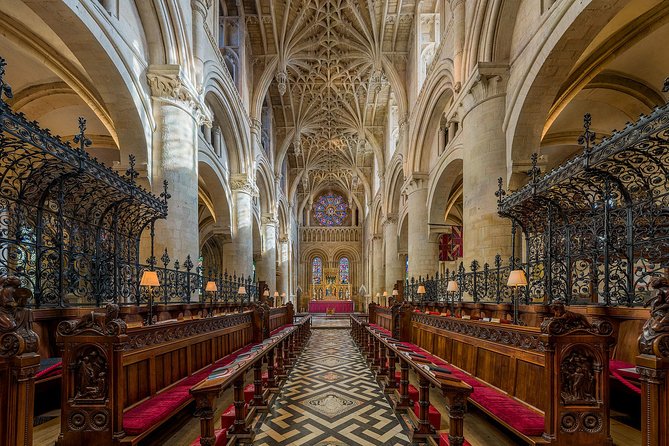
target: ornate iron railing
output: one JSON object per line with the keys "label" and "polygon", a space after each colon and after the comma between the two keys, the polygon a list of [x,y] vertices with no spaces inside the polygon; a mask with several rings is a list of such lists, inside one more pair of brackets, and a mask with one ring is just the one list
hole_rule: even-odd
{"label": "ornate iron railing", "polygon": [[[6,62],[0,59],[0,276],[16,276],[33,294],[33,299],[29,304],[36,307],[101,306],[109,302],[140,304],[144,299],[139,284],[143,271],[156,265],[153,249],[146,265],[140,263],[140,238],[145,229],[150,228],[152,248],[155,222],[167,217],[169,193],[165,181],[160,196],[155,196],[136,183],[135,156],[130,156],[129,170],[122,176],[90,156],[86,149],[92,143],[85,134],[86,121],[79,117],[79,132],[74,138],[74,147],[27,118],[21,113],[15,113],[5,99],[13,97],[11,89],[4,80]],[[189,302],[203,292],[204,277],[188,258],[181,266],[177,261],[169,269],[169,257],[165,252],[162,268],[157,267],[161,285],[158,291],[163,302]],[[240,299],[236,294],[241,283],[246,286],[247,298],[257,296],[257,286],[253,280],[218,273],[219,289],[217,296],[230,301]]]}
{"label": "ornate iron railing", "polygon": [[[456,279],[459,285],[458,300],[467,295],[474,301],[504,301],[512,294],[506,283],[511,269],[523,269],[528,279],[528,285],[523,291],[526,303],[561,301],[568,303],[589,303],[609,306],[622,305],[641,305],[649,296],[649,285],[653,278],[665,275],[669,267],[669,102],[596,144],[594,132],[590,131],[591,117],[588,113],[584,119],[584,132],[578,142],[584,147],[584,151],[541,177],[537,166],[538,156],[533,154],[529,183],[517,191],[507,195],[500,177],[497,193],[499,214],[512,221],[511,247],[516,247],[516,236],[522,237],[524,249],[524,264],[515,258],[516,252],[505,266],[497,256],[493,266],[473,261],[466,273],[462,264],[457,272],[446,273],[450,277],[413,278],[407,282],[407,295],[415,300],[418,284],[425,283],[425,300],[445,300],[448,279]],[[669,90],[669,82],[665,82],[665,90]]]}

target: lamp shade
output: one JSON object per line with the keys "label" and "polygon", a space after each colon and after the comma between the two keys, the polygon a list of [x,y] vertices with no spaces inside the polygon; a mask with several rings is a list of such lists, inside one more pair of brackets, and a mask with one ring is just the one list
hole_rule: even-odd
{"label": "lamp shade", "polygon": [[392,291],[392,295],[394,296],[398,296],[399,294],[398,290],[397,289],[393,289]]}
{"label": "lamp shade", "polygon": [[384,291],[383,293],[383,297],[387,297],[388,295],[387,291]]}
{"label": "lamp shade", "polygon": [[279,292],[277,291],[275,291],[273,295],[275,298],[279,297]]}
{"label": "lamp shade", "polygon": [[417,293],[420,294],[425,294],[426,292],[425,286],[421,284],[421,285],[418,286]]}
{"label": "lamp shade", "polygon": [[217,286],[215,282],[213,281],[208,281],[206,285],[205,290],[207,292],[217,292]]}
{"label": "lamp shade", "polygon": [[527,279],[524,270],[515,270],[511,271],[508,279],[507,286],[514,287],[523,286],[527,286]]}
{"label": "lamp shade", "polygon": [[156,287],[160,286],[160,284],[157,273],[156,271],[144,270],[140,282],[140,286],[152,287]]}
{"label": "lamp shade", "polygon": [[282,298],[285,298],[286,297],[286,293],[284,291],[281,295]]}
{"label": "lamp shade", "polygon": [[457,281],[453,280],[452,280],[448,282],[447,287],[447,291],[450,292],[455,292],[459,291],[459,289]]}
{"label": "lamp shade", "polygon": [[378,291],[376,295],[377,298],[381,296],[381,295]]}
{"label": "lamp shade", "polygon": [[244,285],[243,285],[241,286],[240,286],[238,290],[238,294],[243,295],[241,294],[246,294],[246,290]]}
{"label": "lamp shade", "polygon": [[265,289],[264,293],[263,291],[263,296],[268,297],[270,294],[268,289]]}

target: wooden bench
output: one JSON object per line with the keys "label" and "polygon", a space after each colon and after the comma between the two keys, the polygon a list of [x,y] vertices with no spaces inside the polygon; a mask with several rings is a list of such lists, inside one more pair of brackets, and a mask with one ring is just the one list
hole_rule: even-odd
{"label": "wooden bench", "polygon": [[[190,391],[196,402],[196,416],[200,418],[201,434],[191,445],[210,445],[235,444],[240,441],[246,443],[252,442],[255,434],[251,426],[256,410],[266,411],[271,404],[267,397],[267,392],[278,393],[280,385],[276,380],[286,378],[296,359],[310,335],[310,316],[306,316],[292,324],[277,330],[245,356],[226,369],[218,369],[193,386]],[[231,387],[233,388],[233,404],[224,411],[221,420],[221,427],[216,429],[213,417],[217,399],[221,393]],[[263,362],[267,364],[268,387],[263,391],[262,374]],[[245,386],[245,375],[252,370],[254,375],[253,386]],[[250,387],[251,392],[245,391]]]}
{"label": "wooden bench", "polygon": [[541,328],[520,326],[413,313],[411,321],[412,343],[446,362],[454,374],[475,388],[469,401],[511,430],[526,442],[532,444],[564,444],[597,445],[612,444],[609,428],[608,360],[610,347],[613,343],[611,324],[603,321],[588,322],[585,318],[560,310],[556,317],[544,320]]}
{"label": "wooden bench", "polygon": [[[473,391],[470,386],[458,379],[445,378],[425,369],[428,362],[407,354],[407,345],[391,337],[390,331],[376,325],[371,325],[357,316],[351,316],[352,334],[361,351],[367,358],[372,369],[377,372],[377,377],[385,384],[384,391],[392,394],[394,410],[406,410],[414,426],[409,435],[412,442],[427,442],[436,446],[439,436],[440,414],[430,403],[430,386],[435,387],[440,390],[448,402],[450,430],[446,436],[451,445],[460,446],[464,444],[463,422],[467,397]],[[409,382],[409,369],[415,373],[419,382],[419,389],[413,389]],[[398,362],[400,366],[399,381],[395,380],[395,367]]]}
{"label": "wooden bench", "polygon": [[194,401],[188,390],[202,380],[214,369],[231,362],[262,340],[264,322],[256,309],[205,318],[166,322],[154,325],[130,328],[118,316],[118,307],[110,305],[106,314],[90,313],[81,319],[61,322],[58,327],[57,339],[63,353],[63,383],[61,395],[61,432],[56,444],[60,446],[87,444],[105,445],[135,444]]}

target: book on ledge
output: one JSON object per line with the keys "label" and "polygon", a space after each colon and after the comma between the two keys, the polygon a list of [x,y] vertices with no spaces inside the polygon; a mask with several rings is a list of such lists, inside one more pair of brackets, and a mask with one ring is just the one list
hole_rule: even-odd
{"label": "book on ledge", "polygon": [[429,366],[432,371],[442,373],[450,374],[452,372],[449,370],[432,364],[432,365]]}

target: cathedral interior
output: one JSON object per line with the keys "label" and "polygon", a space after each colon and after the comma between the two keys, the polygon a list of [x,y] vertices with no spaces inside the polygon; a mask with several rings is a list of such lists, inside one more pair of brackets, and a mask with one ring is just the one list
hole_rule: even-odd
{"label": "cathedral interior", "polygon": [[669,2],[664,0],[0,0],[0,399],[0,446],[448,445],[669,446],[669,57]]}

